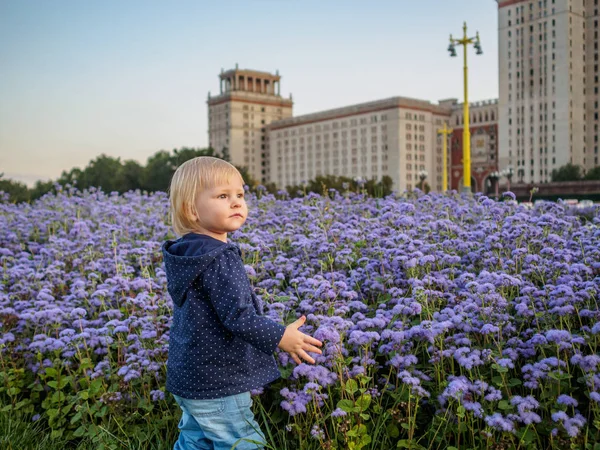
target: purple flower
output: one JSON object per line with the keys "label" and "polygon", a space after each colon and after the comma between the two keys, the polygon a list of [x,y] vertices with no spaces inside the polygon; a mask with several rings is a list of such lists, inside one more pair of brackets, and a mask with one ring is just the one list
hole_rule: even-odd
{"label": "purple flower", "polygon": [[310,433],[313,438],[319,440],[323,439],[325,435],[323,430],[317,425],[316,424],[311,428],[311,432]]}
{"label": "purple flower", "polygon": [[152,400],[152,401],[156,402],[162,400],[164,400],[165,396],[165,392],[161,390],[151,390],[150,393]]}
{"label": "purple flower", "polygon": [[510,420],[504,417],[499,413],[495,413],[490,416],[486,416],[484,420],[491,427],[499,431],[503,431],[510,432],[514,431],[514,423]]}
{"label": "purple flower", "polygon": [[336,408],[331,414],[332,417],[342,417],[347,415],[347,413],[343,410],[339,408]]}
{"label": "purple flower", "polygon": [[87,312],[82,308],[74,308],[71,312],[71,317],[74,318],[82,318],[86,316]]}
{"label": "purple flower", "polygon": [[566,395],[567,394],[563,394],[558,397],[557,402],[559,404],[565,405],[568,406],[576,407],[578,406],[578,402],[570,396]]}

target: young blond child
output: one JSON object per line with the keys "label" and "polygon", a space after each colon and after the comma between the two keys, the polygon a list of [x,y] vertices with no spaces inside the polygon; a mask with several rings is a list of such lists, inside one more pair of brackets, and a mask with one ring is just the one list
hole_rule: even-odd
{"label": "young blond child", "polygon": [[170,185],[170,203],[173,226],[180,239],[166,241],[162,246],[169,292],[173,301],[173,320],[170,332],[166,389],[173,394],[183,413],[179,425],[180,435],[173,449],[230,449],[236,444],[237,450],[263,448],[264,437],[251,411],[250,390],[259,388],[277,379],[279,373],[273,354],[277,347],[290,354],[298,364],[303,360],[314,364],[314,359],[306,352],[321,353],[318,347],[323,343],[297,330],[306,321],[304,316],[286,327],[263,316],[262,306],[253,291],[247,277],[239,248],[227,240],[227,235],[244,225],[248,212],[244,196],[244,181],[236,168],[224,160],[211,157],[199,157],[183,163],[175,172]]}

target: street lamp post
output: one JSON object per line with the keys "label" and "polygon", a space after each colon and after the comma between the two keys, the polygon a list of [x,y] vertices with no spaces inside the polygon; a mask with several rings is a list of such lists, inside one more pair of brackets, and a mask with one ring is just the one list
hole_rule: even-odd
{"label": "street lamp post", "polygon": [[420,189],[424,192],[425,192],[424,183],[428,175],[428,172],[425,170],[421,170],[418,174],[420,181]]}
{"label": "street lamp post", "polygon": [[512,166],[508,166],[508,167],[501,172],[500,171],[500,176],[503,177],[507,177],[505,178],[509,181],[508,182],[506,189],[508,191],[510,191],[510,183],[514,174],[514,172]]}
{"label": "street lamp post", "polygon": [[448,158],[447,151],[447,145],[448,137],[453,131],[453,129],[447,127],[447,123],[444,121],[444,127],[437,130],[438,135],[442,135],[443,139],[443,192],[446,192],[448,189],[448,166],[447,162]]}
{"label": "street lamp post", "polygon": [[512,166],[509,166],[501,172],[501,175],[506,177],[508,181],[507,187],[507,191],[510,191],[511,187],[511,183],[512,177],[514,173]]}
{"label": "street lamp post", "polygon": [[469,112],[468,89],[468,78],[467,49],[469,44],[473,44],[477,55],[483,54],[478,31],[473,39],[467,36],[467,25],[465,21],[463,28],[463,39],[454,39],[450,34],[450,44],[448,48],[451,57],[457,57],[455,45],[463,45],[464,49],[464,104],[463,109],[464,121],[463,144],[463,192],[471,192],[471,166]]}
{"label": "street lamp post", "polygon": [[493,171],[493,172],[489,174],[489,179],[492,180],[494,190],[496,199],[498,199],[499,195],[499,181],[501,174],[497,171]]}

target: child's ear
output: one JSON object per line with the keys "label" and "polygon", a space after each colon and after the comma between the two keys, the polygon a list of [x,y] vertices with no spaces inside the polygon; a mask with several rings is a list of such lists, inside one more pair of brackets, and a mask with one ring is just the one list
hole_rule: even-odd
{"label": "child's ear", "polygon": [[189,203],[184,204],[184,209],[186,217],[192,222],[196,222],[198,219],[198,217],[193,206]]}

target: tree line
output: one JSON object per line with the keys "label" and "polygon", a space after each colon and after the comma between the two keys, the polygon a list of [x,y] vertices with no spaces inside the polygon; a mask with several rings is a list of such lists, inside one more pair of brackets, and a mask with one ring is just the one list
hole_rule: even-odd
{"label": "tree line", "polygon": [[[148,158],[144,166],[134,160],[123,160],[102,154],[89,162],[85,169],[75,168],[63,172],[57,180],[37,181],[32,188],[16,180],[6,179],[0,173],[0,192],[8,193],[8,201],[17,203],[33,201],[50,192],[55,192],[57,185],[63,186],[70,185],[82,190],[92,187],[100,188],[105,192],[115,192],[123,193],[133,190],[152,192],[167,190],[176,168],[188,160],[200,156],[213,156],[229,161],[229,153],[226,148],[220,153],[211,148],[197,148],[183,147],[172,151],[160,150]],[[341,191],[349,189],[362,190],[372,196],[384,196],[392,193],[392,179],[386,176],[380,181],[372,180],[356,180],[349,178],[329,175],[318,177],[303,185],[286,187],[288,194],[294,197],[310,192],[323,193],[324,190],[332,188]],[[246,167],[237,167],[249,187],[254,191],[261,184],[252,177]],[[279,188],[272,182],[260,188],[275,194],[279,192]]]}
{"label": "tree line", "polygon": [[600,166],[597,166],[588,171],[584,175],[582,167],[571,163],[570,163],[552,171],[551,178],[553,182],[576,181],[583,181],[600,180]]}

